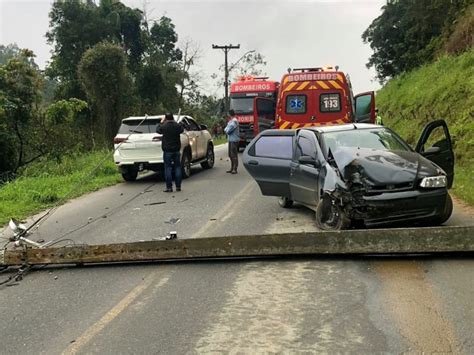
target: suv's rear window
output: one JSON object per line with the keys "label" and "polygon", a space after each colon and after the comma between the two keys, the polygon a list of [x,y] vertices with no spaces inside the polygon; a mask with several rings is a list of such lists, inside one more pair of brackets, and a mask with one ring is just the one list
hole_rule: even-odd
{"label": "suv's rear window", "polygon": [[160,124],[160,120],[149,119],[142,122],[142,119],[138,119],[136,120],[128,120],[123,122],[119,129],[119,134],[142,133],[156,133],[157,126]]}

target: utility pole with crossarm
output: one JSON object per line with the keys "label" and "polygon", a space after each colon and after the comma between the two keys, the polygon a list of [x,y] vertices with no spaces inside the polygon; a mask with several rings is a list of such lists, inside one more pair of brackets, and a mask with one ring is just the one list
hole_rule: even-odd
{"label": "utility pole with crossarm", "polygon": [[240,44],[239,44],[235,46],[231,44],[222,46],[212,44],[212,48],[215,49],[221,49],[224,51],[225,57],[225,64],[224,62],[225,70],[225,77],[224,81],[225,93],[225,111],[227,112],[229,108],[228,89],[228,78],[229,74],[228,67],[228,52],[232,49],[238,49],[240,48]]}

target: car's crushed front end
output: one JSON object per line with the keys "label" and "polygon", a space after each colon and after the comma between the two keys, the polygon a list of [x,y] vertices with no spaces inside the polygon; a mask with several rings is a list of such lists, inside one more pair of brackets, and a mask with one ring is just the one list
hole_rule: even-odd
{"label": "car's crushed front end", "polygon": [[329,163],[325,165],[326,173],[321,174],[323,193],[330,197],[333,203],[337,203],[349,219],[362,221],[367,227],[400,222],[443,222],[451,215],[449,197],[446,185],[446,179],[444,171],[417,153],[404,151],[382,151],[370,149],[351,149],[340,148],[330,154]]}

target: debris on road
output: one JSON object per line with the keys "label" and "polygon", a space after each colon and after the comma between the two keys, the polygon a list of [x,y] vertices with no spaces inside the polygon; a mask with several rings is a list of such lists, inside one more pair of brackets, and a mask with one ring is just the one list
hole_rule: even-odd
{"label": "debris on road", "polygon": [[170,224],[176,224],[180,222],[180,218],[171,218],[167,221],[165,221],[165,223]]}
{"label": "debris on road", "polygon": [[163,201],[159,201],[157,202],[145,203],[144,206],[148,206],[159,205],[164,204],[167,202]]}

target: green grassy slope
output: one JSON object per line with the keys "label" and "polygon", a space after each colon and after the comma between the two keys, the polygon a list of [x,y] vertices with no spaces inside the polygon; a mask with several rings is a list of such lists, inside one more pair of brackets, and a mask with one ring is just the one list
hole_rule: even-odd
{"label": "green grassy slope", "polygon": [[[0,227],[11,218],[21,219],[47,208],[64,202],[68,199],[80,196],[85,193],[123,181],[114,163],[110,151],[98,151],[91,153],[63,157],[61,164],[54,161],[44,161],[33,164],[22,172],[22,176],[11,182],[0,186]],[[92,174],[89,174],[99,163],[100,167]]]}
{"label": "green grassy slope", "polygon": [[414,146],[418,139],[425,124],[433,120],[441,118],[446,119],[451,134],[455,142],[456,167],[453,193],[470,204],[474,206],[474,49],[459,56],[446,56],[433,63],[395,78],[386,84],[377,94],[377,105],[386,125],[393,129]]}

